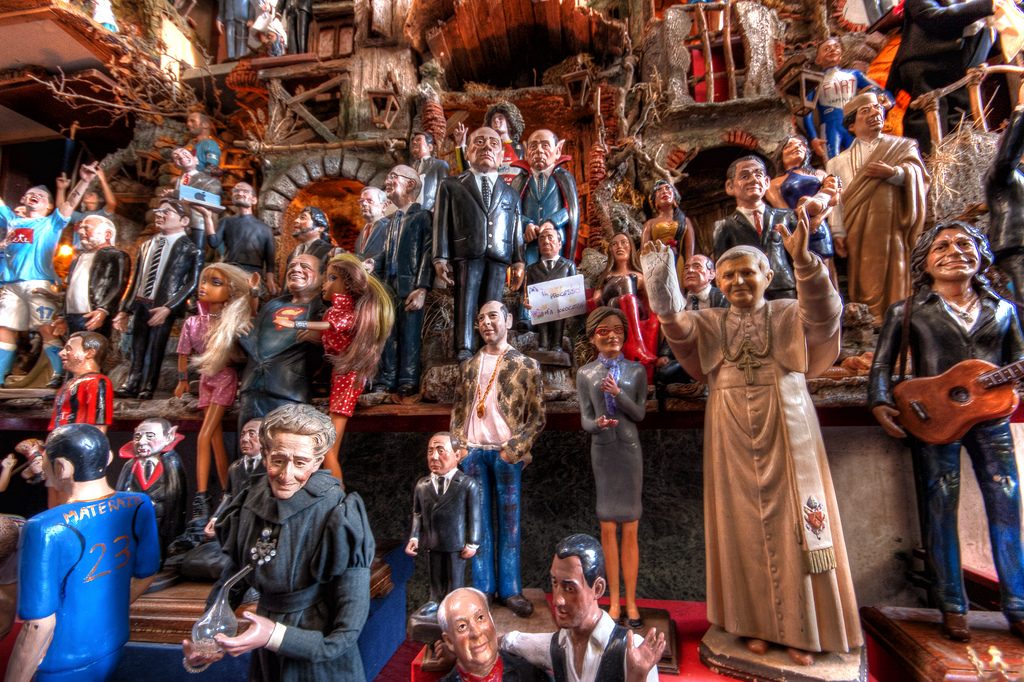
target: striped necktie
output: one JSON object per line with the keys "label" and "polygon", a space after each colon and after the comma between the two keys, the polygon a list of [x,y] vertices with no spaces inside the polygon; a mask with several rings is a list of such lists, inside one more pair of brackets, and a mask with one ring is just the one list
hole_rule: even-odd
{"label": "striped necktie", "polygon": [[152,298],[155,289],[162,253],[167,241],[165,237],[161,236],[157,238],[156,245],[150,263],[144,290],[144,296],[147,298]]}

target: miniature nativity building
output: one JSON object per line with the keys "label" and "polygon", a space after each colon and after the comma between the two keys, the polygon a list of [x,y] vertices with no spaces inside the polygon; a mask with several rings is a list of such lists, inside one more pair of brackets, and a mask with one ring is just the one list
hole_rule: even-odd
{"label": "miniature nativity building", "polygon": [[[221,498],[247,426],[270,409],[243,395],[255,385],[247,365],[300,368],[281,395],[329,411],[338,438],[329,467],[364,498],[378,551],[371,565],[371,597],[399,601],[400,618],[372,607],[363,638],[386,646],[361,645],[364,674],[372,679],[406,636],[405,615],[418,610],[427,592],[421,559],[411,582],[406,508],[396,511],[422,473],[422,453],[432,433],[445,431],[465,373],[458,338],[464,281],[441,287],[436,250],[418,251],[417,285],[405,292],[388,249],[403,250],[389,221],[441,196],[430,156],[447,164],[452,177],[477,166],[469,134],[484,125],[497,129],[503,155],[496,170],[522,198],[533,191],[532,136],[549,130],[558,148],[545,178],[557,178],[568,217],[545,232],[542,201],[510,207],[535,223],[540,259],[569,261],[587,291],[579,314],[545,330],[530,324],[522,294],[504,289],[511,345],[540,368],[546,423],[523,486],[523,587],[547,587],[550,552],[559,538],[581,530],[598,535],[576,383],[577,370],[596,358],[584,313],[614,300],[628,339],[622,351],[648,374],[647,416],[639,426],[647,468],[641,536],[640,597],[704,602],[704,537],[682,527],[701,528],[700,453],[707,387],[680,368],[637,284],[642,242],[660,240],[673,248],[675,277],[685,286],[691,258],[718,258],[719,225],[741,206],[725,179],[734,163],[753,156],[770,179],[803,172],[786,160],[795,133],[803,136],[804,161],[841,178],[834,115],[870,80],[883,104],[887,132],[899,132],[889,108],[907,111],[903,135],[917,135],[921,185],[913,234],[958,218],[986,227],[992,219],[983,182],[1017,97],[1019,56],[992,51],[989,70],[962,71],[962,87],[941,90],[913,81],[887,93],[888,65],[916,26],[882,2],[621,0],[584,3],[564,0],[221,2],[186,0],[38,2],[0,0],[0,185],[4,201],[34,217],[31,190],[44,185],[56,208],[73,199],[75,213],[52,242],[52,263],[41,265],[56,302],[77,278],[75,301],[53,306],[51,324],[19,323],[0,305],[1,425],[25,438],[42,436],[57,402],[68,415],[81,408],[74,371],[55,360],[79,330],[98,331],[110,341],[99,367],[112,392],[105,422],[112,447],[127,446],[136,427],[157,415],[178,428],[174,446],[186,465],[191,513],[179,548],[209,547],[204,522],[226,511]],[[906,450],[882,434],[867,407],[868,371],[885,307],[851,298],[863,271],[831,244],[819,256],[846,303],[836,363],[806,383],[824,430],[859,605],[867,635],[892,644],[916,627],[942,638],[941,617],[898,607],[929,604],[914,587],[933,580],[918,546],[928,532],[921,488]],[[321,281],[344,271],[340,262],[312,275],[300,273],[303,258],[330,260],[344,251],[368,260],[402,309],[418,290],[420,311],[392,311],[399,324],[420,327],[390,352],[383,333],[365,347],[397,357],[390,378],[362,368],[336,411],[338,369],[306,335],[352,291],[332,291],[321,301]],[[202,613],[220,565],[208,556],[187,572],[169,556],[157,582],[166,601],[143,596],[132,609],[132,642],[162,642],[168,650],[149,655],[128,645],[124,665],[181,665],[179,643]],[[193,359],[204,355],[203,336],[233,300],[254,302],[245,326],[266,332],[236,363],[235,383],[205,384]],[[998,610],[981,493],[966,482],[960,530],[973,602]],[[700,659],[719,672],[768,680],[794,661],[732,668],[726,643],[705,640]],[[27,516],[41,504],[29,478],[12,478],[3,511]],[[1003,652],[1024,653],[1000,619],[974,615],[970,627],[1000,631]],[[854,647],[838,679],[859,679],[876,664]],[[175,285],[162,288],[167,271],[156,267],[164,240],[174,244]],[[1012,298],[1013,262],[988,273],[997,290]],[[679,660],[682,633],[675,632],[661,672],[701,663]],[[435,617],[408,625],[428,645],[442,636]],[[206,291],[215,275],[234,282],[235,293],[225,301]],[[171,312],[156,324],[117,320],[163,307]],[[110,265],[83,289],[82,263]],[[437,244],[437,216],[415,228]],[[964,655],[918,665],[971,666]],[[138,464],[142,492],[159,475]],[[547,500],[564,481],[578,496]],[[213,267],[218,262],[237,264],[240,280]],[[856,513],[866,498],[881,512]],[[3,246],[20,243],[15,229]]]}

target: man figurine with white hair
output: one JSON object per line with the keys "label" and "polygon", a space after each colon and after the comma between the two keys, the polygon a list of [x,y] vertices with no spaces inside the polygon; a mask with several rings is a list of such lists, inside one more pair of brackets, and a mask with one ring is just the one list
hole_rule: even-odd
{"label": "man figurine with white hair", "polygon": [[99,215],[88,215],[80,222],[76,231],[80,238],[80,251],[71,264],[68,272],[64,317],[69,332],[96,331],[109,339],[114,315],[127,288],[130,272],[130,258],[126,252],[114,246],[116,239],[116,227],[110,219]]}
{"label": "man figurine with white hair", "polygon": [[498,637],[486,596],[475,588],[464,587],[454,590],[444,598],[437,611],[438,623],[442,631],[442,639],[445,645],[456,657],[456,665],[450,673],[442,678],[440,682],[476,682],[481,680],[509,682],[539,682],[549,680],[543,670],[536,668],[519,656],[499,649]]}
{"label": "man figurine with white hair", "polygon": [[793,263],[796,299],[767,301],[765,293],[774,276],[765,253],[753,245],[730,248],[717,261],[717,281],[731,307],[683,310],[673,257],[666,246],[649,242],[641,258],[650,304],[675,355],[688,374],[710,387],[706,413],[704,453],[706,563],[708,620],[732,635],[745,639],[746,647],[760,658],[771,642],[785,647],[796,665],[811,665],[817,652],[849,652],[863,642],[842,530],[824,446],[806,381],[830,367],[838,356],[842,303],[821,260],[807,250],[810,230],[803,213],[792,232],[781,225],[779,235]]}
{"label": "man figurine with white hair", "polygon": [[361,192],[358,202],[360,213],[365,222],[356,240],[354,253],[361,259],[372,259],[376,262],[382,258],[388,222],[384,217],[384,210],[388,200],[386,193],[377,187],[367,186]]}

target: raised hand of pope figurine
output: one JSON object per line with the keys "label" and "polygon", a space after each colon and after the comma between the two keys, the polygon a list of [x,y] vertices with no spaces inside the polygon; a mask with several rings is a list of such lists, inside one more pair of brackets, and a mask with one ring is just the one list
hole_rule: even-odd
{"label": "raised hand of pope figurine", "polygon": [[658,240],[646,242],[642,249],[640,259],[646,294],[651,311],[658,315],[669,315],[683,310],[685,306],[678,280],[675,255],[670,247]]}
{"label": "raised hand of pope figurine", "polygon": [[813,258],[808,249],[810,234],[809,221],[806,211],[797,208],[797,225],[792,232],[781,222],[774,227],[782,236],[784,247],[792,259],[795,267],[805,267],[813,263]]}
{"label": "raised hand of pope figurine", "polygon": [[651,627],[639,647],[634,645],[632,632],[626,638],[626,676],[627,682],[643,682],[651,671],[662,658],[666,645],[664,633],[658,633],[657,628]]}

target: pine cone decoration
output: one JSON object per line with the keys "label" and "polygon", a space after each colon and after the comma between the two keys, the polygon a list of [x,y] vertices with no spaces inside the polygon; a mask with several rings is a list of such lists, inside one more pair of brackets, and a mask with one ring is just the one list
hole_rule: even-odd
{"label": "pine cone decoration", "polygon": [[588,170],[587,179],[591,186],[595,186],[605,179],[607,175],[606,160],[608,150],[597,141],[591,147],[588,153]]}
{"label": "pine cone decoration", "polygon": [[421,123],[423,130],[433,136],[435,144],[439,145],[444,140],[446,131],[446,119],[444,111],[439,102],[435,101],[429,101],[424,104],[421,119]]}

